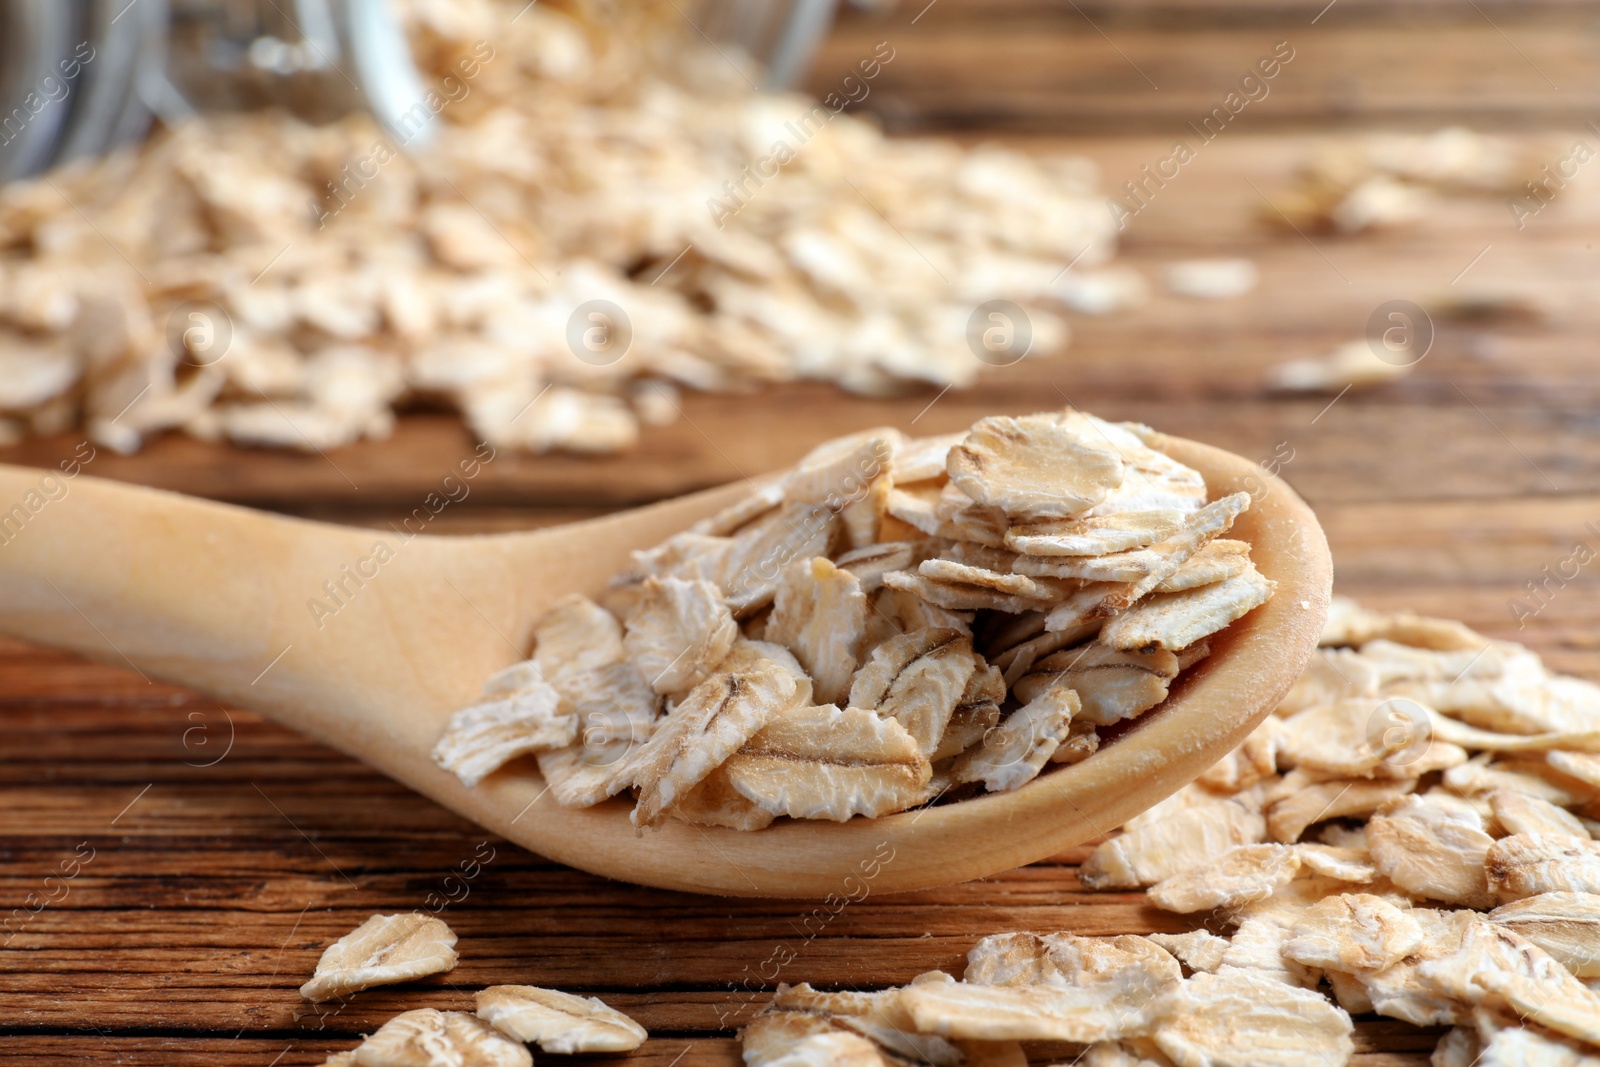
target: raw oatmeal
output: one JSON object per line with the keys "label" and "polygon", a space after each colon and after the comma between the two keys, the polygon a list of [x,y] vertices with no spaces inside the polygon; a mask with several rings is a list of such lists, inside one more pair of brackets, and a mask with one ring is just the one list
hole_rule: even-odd
{"label": "raw oatmeal", "polygon": [[1025,1066],[1024,1041],[1070,1042],[1082,1049],[1063,1059],[1096,1067],[1341,1067],[1356,1053],[1352,1015],[1376,1014],[1420,1027],[1447,1027],[1432,1054],[1432,1067],[1593,1067],[1600,1062],[1600,780],[1600,687],[1548,672],[1529,649],[1480,636],[1459,623],[1408,615],[1382,615],[1336,597],[1321,649],[1283,704],[1235,752],[1094,848],[1078,872],[1086,889],[1144,892],[1156,908],[1193,917],[1190,932],[1090,937],[1064,932],[1013,932],[988,935],[971,948],[962,979],[934,970],[901,987],[862,994],[784,985],[742,1034],[747,1067],[903,1063]]}
{"label": "raw oatmeal", "polygon": [[636,826],[669,819],[755,831],[780,818],[844,820],[1022,787],[1051,765],[1091,759],[1103,730],[1159,706],[1179,674],[1209,654],[1208,638],[1270,598],[1274,584],[1255,570],[1247,543],[1223,537],[1251,499],[1242,492],[1211,500],[1200,474],[1164,455],[1152,430],[1069,412],[983,419],[964,434],[912,440],[893,430],[871,430],[821,445],[791,470],[721,512],[635,557],[598,602],[572,595],[536,624],[534,655],[489,679],[481,702],[456,714],[434,751],[436,761],[471,786],[518,757],[532,754],[558,803],[576,808],[631,792]]}

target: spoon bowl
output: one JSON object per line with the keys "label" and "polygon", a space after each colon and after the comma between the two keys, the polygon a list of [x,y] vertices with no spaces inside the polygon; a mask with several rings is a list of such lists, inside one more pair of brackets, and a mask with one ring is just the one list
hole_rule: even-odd
{"label": "spoon bowl", "polygon": [[635,831],[625,797],[586,809],[562,809],[549,795],[531,760],[518,761],[471,789],[437,767],[429,755],[452,712],[474,701],[489,674],[527,656],[535,621],[560,596],[599,593],[635,549],[650,547],[750,491],[741,483],[586,522],[522,533],[466,537],[435,537],[309,522],[80,475],[65,492],[40,496],[41,470],[0,465],[0,501],[29,501],[0,543],[0,633],[136,668],[273,719],[350,754],[465,817],[537,853],[589,872],[643,885],[720,895],[813,898],[907,891],[994,875],[1102,835],[1191,781],[1238,744],[1287,692],[1316,648],[1331,593],[1331,563],[1325,538],[1311,511],[1285,483],[1241,457],[1195,442],[1165,437],[1157,447],[1203,474],[1212,497],[1243,490],[1254,498],[1229,535],[1250,542],[1256,568],[1277,583],[1275,597],[1212,639],[1213,653],[1182,676],[1167,700],[1082,763],[1051,769],[1021,789],[878,818],[837,823],[783,820],[755,833],[669,822],[657,830]]}

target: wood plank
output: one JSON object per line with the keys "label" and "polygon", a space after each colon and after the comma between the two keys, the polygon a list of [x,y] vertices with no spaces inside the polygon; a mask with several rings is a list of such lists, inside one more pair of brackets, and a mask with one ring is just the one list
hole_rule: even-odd
{"label": "wood plank", "polygon": [[[1087,845],[990,880],[895,897],[870,896],[821,924],[814,902],[718,900],[644,890],[590,877],[487,838],[496,856],[443,913],[463,937],[458,971],[313,1010],[295,994],[324,945],[372,913],[428,906],[486,839],[481,831],[339,755],[262,720],[132,672],[0,638],[0,814],[0,925],[0,1033],[0,1061],[22,1063],[311,1064],[408,1007],[465,1007],[479,983],[532,980],[604,995],[657,1033],[640,1054],[583,1061],[665,1067],[739,1063],[731,1030],[768,998],[762,964],[781,943],[799,951],[777,977],[835,988],[884,986],[932,966],[955,968],[975,938],[1009,928],[1107,933],[1192,928],[1192,919],[1151,910],[1138,893],[1087,894],[1075,878]],[[608,459],[499,456],[427,529],[458,535],[568,521],[782,466],[821,438],[877,423],[936,433],[989,413],[1074,403],[1266,458],[1284,441],[1295,451],[1283,472],[1318,509],[1336,556],[1339,588],[1379,608],[1413,607],[1530,644],[1554,667],[1600,679],[1600,571],[1590,567],[1544,590],[1537,613],[1520,619],[1508,606],[1600,526],[1599,391],[1591,356],[1600,307],[1592,298],[1593,245],[1600,232],[1600,170],[1519,233],[1495,198],[1444,201],[1414,230],[1361,239],[1301,238],[1261,223],[1262,195],[1278,196],[1319,138],[1238,129],[1217,140],[1129,224],[1119,261],[1152,278],[1171,258],[1246,253],[1262,266],[1263,286],[1238,302],[1194,303],[1158,294],[1138,312],[1100,318],[1068,314],[1076,339],[1066,354],[983,374],[970,392],[855,399],[820,384],[786,386],[751,397],[689,396],[685,423],[648,431],[636,454]],[[409,514],[473,444],[454,417],[408,414],[393,440],[312,456],[223,448],[171,437],[130,458],[101,453],[90,472],[379,530]],[[1435,347],[1410,379],[1338,400],[1270,396],[1261,385],[1269,366],[1359,337],[1373,306],[1398,296],[1436,307],[1458,272],[1489,244],[1461,287],[1533,293],[1552,307],[1548,322],[1470,328],[1442,323]],[[1310,20],[1322,4],[1138,0],[1078,5],[1096,22],[1179,65],[1169,116],[1216,88],[1212,80],[1282,19]],[[968,55],[994,58],[994,43],[1034,33],[1054,58],[1085,64],[1056,76],[1034,117],[1111,81],[1076,13],[1023,0],[943,0],[929,12],[926,61],[915,33],[890,71],[949,62],[957,32],[993,15]],[[1326,72],[1351,26],[1453,25],[1452,47],[1492,46],[1457,4],[1426,0],[1391,14],[1373,0],[1339,0],[1290,72]],[[1087,150],[1114,188],[1169,147],[1160,115],[1144,136],[1030,139],[1026,145]],[[1358,1067],[1421,1067],[1439,1033],[1366,1017],[1357,1022]],[[1541,59],[1550,20],[1585,16],[1589,0],[1482,8]],[[23,922],[16,913],[85,841],[96,850],[64,897]],[[1368,108],[1420,108],[1410,72],[1378,84]],[[50,464],[78,442],[68,436],[3,450],[0,460]],[[1536,132],[1517,141],[1535,157],[1571,136],[1544,110]],[[1504,63],[1457,89],[1465,99],[1530,76]],[[1208,54],[1174,55],[1173,31],[1209,19]],[[1313,78],[1291,93],[1287,73],[1264,106],[1318,107]],[[1033,1063],[1068,1063],[1082,1050],[1038,1045]],[[994,71],[992,103],[1007,98],[1009,72]],[[49,536],[50,511],[23,536]]]}
{"label": "wood plank", "polygon": [[[1299,399],[1184,395],[1184,379],[1149,378],[1138,397],[1095,389],[1068,357],[940,398],[930,409],[931,393],[908,402],[839,397],[826,386],[794,386],[775,393],[758,409],[737,398],[702,396],[685,405],[691,421],[652,433],[638,455],[578,462],[566,457],[525,458],[480,476],[485,499],[546,500],[560,508],[627,507],[782,468],[821,440],[867,425],[891,425],[926,433],[949,432],[995,413],[1022,413],[1072,403],[1105,417],[1139,421],[1245,455],[1270,458],[1278,442],[1289,441],[1298,456],[1285,474],[1314,505],[1405,498],[1421,485],[1435,498],[1489,499],[1503,494],[1600,493],[1600,455],[1587,422],[1593,388],[1574,388],[1553,405],[1520,398],[1497,402],[1493,389],[1455,379],[1424,362],[1414,379],[1369,395],[1351,393],[1324,416],[1330,397]],[[92,468],[94,473],[241,503],[298,510],[353,497],[338,470],[303,467],[299,456],[275,454],[241,468],[232,451],[172,436],[134,457],[107,457]],[[393,442],[352,446],[338,455],[339,466],[365,486],[358,499],[377,511],[420,500],[426,491],[405,475],[365,478],[396,464],[440,467],[469,448],[464,430],[446,418],[413,419]],[[53,437],[18,446],[9,457],[44,464],[71,451],[71,441]],[[70,506],[70,496],[31,520],[41,531]],[[656,446],[670,439],[672,462],[659,459]]]}
{"label": "wood plank", "polygon": [[[315,1039],[243,1039],[227,1035],[197,1037],[156,1032],[145,1035],[29,1035],[0,1046],[0,1063],[24,1063],[34,1067],[78,1067],[85,1062],[98,1061],[134,1067],[292,1067],[319,1064],[331,1053],[354,1047],[354,1034],[331,1035]],[[743,1064],[735,1040],[698,1037],[652,1041],[635,1053],[584,1056],[581,1063],[595,1067],[738,1067]]]}
{"label": "wood plank", "polygon": [[1029,2],[990,5],[948,1],[847,14],[831,33],[806,83],[813,94],[840,92],[860,101],[861,81],[845,81],[882,41],[894,48],[893,58],[869,83],[864,104],[894,129],[955,128],[1131,133],[1155,129],[1175,131],[1209,113],[1281,41],[1294,50],[1292,59],[1238,119],[1258,128],[1383,124],[1442,125],[1452,121],[1512,129],[1550,118],[1577,124],[1593,118],[1600,102],[1576,39],[1592,39],[1591,4],[1541,3],[1468,6],[1438,3],[1322,3],[1200,5],[1190,2],[1052,4]]}

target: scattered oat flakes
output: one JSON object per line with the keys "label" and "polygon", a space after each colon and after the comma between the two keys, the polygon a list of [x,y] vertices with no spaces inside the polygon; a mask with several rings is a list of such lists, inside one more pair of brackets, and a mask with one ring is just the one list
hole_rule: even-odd
{"label": "scattered oat flakes", "polygon": [[1363,339],[1342,345],[1324,358],[1290,361],[1277,366],[1268,374],[1267,383],[1269,388],[1292,393],[1338,393],[1348,388],[1368,388],[1392,382],[1412,373],[1418,359],[1404,351],[1381,357],[1375,347]]}
{"label": "scattered oat flakes", "polygon": [[1549,891],[1504,904],[1489,913],[1487,920],[1512,930],[1547,952],[1576,977],[1589,978],[1600,976],[1600,894],[1589,892]]}
{"label": "scattered oat flakes", "polygon": [[1504,142],[1458,126],[1422,135],[1382,134],[1358,142],[1322,145],[1304,168],[1298,187],[1286,195],[1275,193],[1271,211],[1262,213],[1274,225],[1348,233],[1399,226],[1414,221],[1438,195],[1499,195],[1520,191],[1520,174],[1538,165],[1518,158],[1518,153]]}
{"label": "scattered oat flakes", "polygon": [[1600,1045],[1600,995],[1590,990],[1548,954],[1510,930],[1473,914],[1465,925],[1461,942],[1453,952],[1422,963],[1417,971],[1423,982],[1438,992],[1467,1005],[1503,1009],[1582,1041]]}
{"label": "scattered oat flakes", "polygon": [[1468,1007],[1420,980],[1420,969],[1429,961],[1446,957],[1459,948],[1468,925],[1476,918],[1472,911],[1436,911],[1429,909],[1415,909],[1410,913],[1423,930],[1423,941],[1414,953],[1386,968],[1372,971],[1356,971],[1355,975],[1375,1012],[1419,1026],[1459,1024],[1468,1018]]}
{"label": "scattered oat flakes", "polygon": [[1547,833],[1516,833],[1493,842],[1487,849],[1487,877],[1492,890],[1503,903],[1543,893],[1562,892],[1600,893],[1600,843],[1587,837]]}
{"label": "scattered oat flakes", "polygon": [[1048,938],[1032,933],[1015,932],[988,936],[977,942],[968,952],[963,981],[984,985],[1028,985],[1060,979],[1060,971],[1051,958],[1052,943]]}
{"label": "scattered oat flakes", "polygon": [[1265,811],[1267,828],[1272,840],[1288,843],[1296,842],[1308,827],[1323,820],[1371,813],[1386,803],[1410,793],[1416,786],[1415,780],[1377,781],[1358,779],[1338,779],[1331,781],[1301,783],[1301,787],[1269,802]]}
{"label": "scattered oat flakes", "polygon": [[956,1067],[963,1062],[962,1050],[941,1037],[917,1033],[901,1004],[897,990],[870,993],[817,991],[808,984],[779,984],[769,1010],[806,1012],[871,1040],[881,1051],[938,1067]]}
{"label": "scattered oat flakes", "polygon": [[[1600,1067],[1600,1057],[1593,1048],[1517,1019],[1481,1008],[1472,1012],[1477,1031],[1470,1044],[1465,1038],[1459,1041],[1464,1056],[1469,1049],[1474,1050],[1472,1062],[1461,1064],[1466,1067],[1478,1064],[1482,1067]],[[1459,1028],[1451,1034],[1469,1032]]]}
{"label": "scattered oat flakes", "polygon": [[1489,644],[1488,640],[1460,622],[1416,615],[1410,612],[1384,613],[1367,610],[1350,598],[1335,595],[1330,604],[1330,610],[1321,639],[1322,646],[1358,648],[1376,640],[1385,640],[1416,649],[1440,651],[1477,650]]}
{"label": "scattered oat flakes", "polygon": [[1411,915],[1383,898],[1367,894],[1341,894],[1325,898],[1309,908],[1291,931],[1292,937],[1281,947],[1285,956],[1308,966],[1344,972],[1382,970],[1408,956],[1422,944],[1423,930]]}
{"label": "scattered oat flakes", "polygon": [[1476,1067],[1482,1056],[1482,1043],[1475,1030],[1464,1027],[1454,1027],[1441,1038],[1430,1058],[1430,1067]]}
{"label": "scattered oat flakes", "polygon": [[1171,292],[1178,295],[1204,299],[1227,299],[1243,295],[1256,288],[1260,273],[1252,260],[1237,259],[1203,259],[1176,261],[1166,265],[1162,272],[1163,285]]}
{"label": "scattered oat flakes", "polygon": [[776,1010],[770,1006],[753,1017],[741,1033],[743,1057],[747,1067],[766,1067],[808,1038],[836,1031],[831,1021],[825,1014],[802,1011]]}
{"label": "scattered oat flakes", "polygon": [[[1228,761],[1233,771],[1186,787],[1138,817],[1094,851],[1079,872],[1085,887],[1151,886],[1150,902],[1169,908],[1220,903],[1211,919],[1232,931],[1089,938],[1064,934],[998,933],[973,946],[963,982],[932,974],[911,987],[866,995],[895,1006],[893,1024],[902,1030],[1093,1042],[1083,1058],[1106,1067],[1202,1064],[1343,1064],[1352,1053],[1348,1012],[1374,1012],[1420,1026],[1455,1025],[1434,1056],[1437,1067],[1544,1064],[1590,1067],[1600,1040],[1600,996],[1596,944],[1600,894],[1569,885],[1597,853],[1586,822],[1562,805],[1588,810],[1588,794],[1549,776],[1544,760],[1505,766],[1474,761],[1471,776],[1445,771],[1446,783],[1414,796],[1416,781],[1324,776],[1288,764],[1316,763],[1306,737],[1284,746],[1285,718],[1272,718]],[[1368,643],[1379,642],[1368,664],[1361,649],[1341,649],[1373,671],[1360,697],[1377,697],[1439,664],[1405,657],[1382,643],[1403,632],[1425,653],[1485,647],[1441,622],[1369,615],[1359,623]],[[1490,885],[1500,892],[1538,891],[1488,913],[1413,905],[1424,899],[1466,898],[1483,909]],[[1260,846],[1262,810],[1291,841],[1312,823],[1324,823],[1317,842]],[[1170,969],[1134,966],[1142,947],[1171,954],[1192,977],[1176,985]],[[1326,700],[1309,700],[1293,713],[1337,704],[1352,694],[1326,686]],[[1106,1016],[1132,983],[1144,996]],[[1315,990],[1324,976],[1342,1012]],[[1246,891],[1229,892],[1230,871]]]}
{"label": "scattered oat flakes", "polygon": [[[1283,947],[1290,939],[1292,928],[1286,925],[1282,903],[1269,898],[1265,903],[1246,904],[1242,908],[1218,973],[1245,972],[1258,979],[1300,988],[1314,988],[1317,983],[1316,971],[1299,963],[1283,953]],[[1251,911],[1263,907],[1268,909],[1264,915],[1251,915]],[[1300,886],[1299,882],[1291,882],[1290,888]]]}
{"label": "scattered oat flakes", "polygon": [[1149,940],[1168,951],[1188,969],[1195,972],[1214,973],[1222,964],[1230,944],[1227,939],[1205,930],[1198,930],[1182,934],[1157,933],[1148,935]]}
{"label": "scattered oat flakes", "polygon": [[1311,707],[1285,718],[1279,750],[1289,765],[1330,777],[1411,778],[1464,763],[1469,758],[1462,747],[1427,737],[1427,714],[1413,703],[1394,712],[1395,701],[1381,701],[1375,698],[1356,698]]}
{"label": "scattered oat flakes", "polygon": [[1321,648],[1275,711],[1284,717],[1313,707],[1346,699],[1377,696],[1379,686],[1378,670],[1354,650],[1343,648]]}
{"label": "scattered oat flakes", "polygon": [[1552,749],[1545,754],[1545,761],[1551,768],[1588,787],[1595,798],[1600,799],[1600,756],[1594,753]]}
{"label": "scattered oat flakes", "polygon": [[1168,957],[1171,973],[1154,970],[1145,962],[1118,968],[1101,981],[1079,984],[986,985],[966,982],[930,983],[902,988],[899,1001],[918,1031],[949,1037],[983,1040],[1049,1040],[1082,1042],[1099,1041],[1145,1031],[1160,994],[1177,980],[1176,963]]}
{"label": "scattered oat flakes", "polygon": [[1589,752],[1600,750],[1600,733],[1568,733],[1556,732],[1533,734],[1508,734],[1476,728],[1422,705],[1416,705],[1427,710],[1431,730],[1434,737],[1459,746],[1489,752],[1544,752],[1557,748],[1569,749],[1573,752]]}
{"label": "scattered oat flakes", "polygon": [[1259,724],[1236,750],[1221,759],[1196,780],[1199,785],[1223,794],[1234,794],[1275,776],[1277,756],[1283,728],[1281,719],[1269,716]]}
{"label": "scattered oat flakes", "polygon": [[1506,835],[1528,834],[1556,834],[1584,838],[1590,836],[1582,821],[1570,812],[1536,796],[1503,790],[1488,794],[1488,799],[1496,822]]}
{"label": "scattered oat flakes", "polygon": [[1485,797],[1501,791],[1520,792],[1560,807],[1574,807],[1588,800],[1588,791],[1580,788],[1542,761],[1494,758],[1496,754],[1485,752],[1444,773],[1443,782],[1445,787],[1465,797]]}
{"label": "scattered oat flakes", "polygon": [[355,1062],[363,1067],[531,1067],[532,1057],[526,1047],[509,1039],[481,1019],[463,1012],[443,1012],[425,1008],[405,1012],[393,1017],[362,1043],[355,1052]]}
{"label": "scattered oat flakes", "polygon": [[1148,895],[1152,902],[1165,910],[1184,913],[1221,908],[1231,908],[1270,896],[1273,890],[1293,879],[1301,864],[1298,853],[1292,847],[1279,844],[1258,844],[1235,847],[1210,862],[1168,877],[1149,888]]}
{"label": "scattered oat flakes", "polygon": [[1295,846],[1303,867],[1315,874],[1340,881],[1364,884],[1376,881],[1380,874],[1372,861],[1369,850],[1364,847],[1359,848],[1310,843],[1302,843]]}
{"label": "scattered oat flakes", "polygon": [[1096,847],[1080,869],[1079,878],[1088,888],[1133,888],[1150,885],[1219,857],[1238,845],[1259,843],[1265,835],[1262,817],[1229,800],[1187,808],[1114,838]]}
{"label": "scattered oat flakes", "polygon": [[746,1062],[756,1067],[884,1067],[885,1062],[876,1045],[865,1037],[845,1031],[835,1031],[810,1035],[789,1046],[778,1057]]}
{"label": "scattered oat flakes", "polygon": [[301,996],[316,1003],[378,985],[397,983],[452,970],[456,964],[456,934],[440,919],[415,913],[375,915],[328,947],[319,958],[313,978],[300,988]]}
{"label": "scattered oat flakes", "polygon": [[475,996],[477,1016],[506,1036],[524,1044],[537,1044],[542,1051],[553,1053],[621,1052],[637,1048],[648,1037],[645,1028],[599,1000],[531,986],[499,985],[480,990]]}
{"label": "scattered oat flakes", "polygon": [[1154,1035],[1157,1046],[1179,1067],[1266,1067],[1315,1067],[1346,1062],[1353,1052],[1352,1024],[1348,1014],[1328,1002],[1321,994],[1255,976],[1243,970],[1212,974],[1195,974],[1162,1003],[1162,1017]]}
{"label": "scattered oat flakes", "polygon": [[1483,818],[1466,802],[1444,794],[1431,794],[1425,796],[1409,795],[1383,807],[1367,824],[1367,838],[1377,870],[1403,889],[1418,896],[1476,908],[1487,908],[1493,901],[1484,864],[1494,841],[1485,830]]}

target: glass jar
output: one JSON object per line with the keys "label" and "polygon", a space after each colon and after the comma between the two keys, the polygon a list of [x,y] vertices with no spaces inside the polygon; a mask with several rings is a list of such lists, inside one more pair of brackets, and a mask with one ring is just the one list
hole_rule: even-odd
{"label": "glass jar", "polygon": [[312,121],[325,121],[364,107],[388,125],[424,93],[405,38],[386,0],[0,0],[0,159],[0,181],[24,176],[82,157],[98,155],[143,136],[153,116],[175,122],[200,111],[282,106]]}
{"label": "glass jar", "polygon": [[764,69],[764,88],[775,90],[792,89],[805,74],[813,54],[831,25],[836,5],[835,0],[706,0],[698,5],[689,4],[687,16],[708,39],[737,48]]}
{"label": "glass jar", "polygon": [[[391,0],[0,0],[0,182],[36,174],[53,166],[104,153],[143,137],[153,117],[174,123],[201,111],[282,107],[312,122],[324,122],[364,107],[393,132],[425,90]],[[765,69],[766,88],[790,88],[800,79],[833,17],[835,0],[685,0],[677,12],[703,37]],[[426,144],[432,130],[400,129],[407,145]]]}

